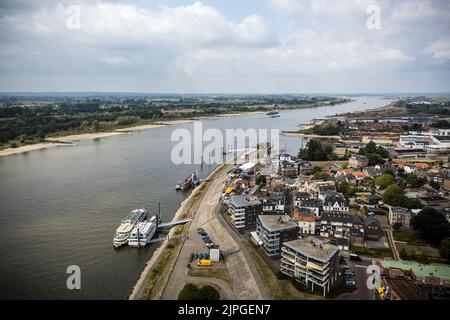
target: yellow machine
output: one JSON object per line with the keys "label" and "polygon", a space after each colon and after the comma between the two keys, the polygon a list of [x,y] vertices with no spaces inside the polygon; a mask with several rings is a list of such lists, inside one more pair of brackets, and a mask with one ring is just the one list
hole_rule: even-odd
{"label": "yellow machine", "polygon": [[385,298],[385,289],[384,287],[380,287],[379,289],[378,287],[377,293],[378,291],[378,296],[380,300],[384,300]]}
{"label": "yellow machine", "polygon": [[207,259],[203,259],[198,261],[198,266],[204,266],[208,267],[211,266],[212,262],[211,260]]}

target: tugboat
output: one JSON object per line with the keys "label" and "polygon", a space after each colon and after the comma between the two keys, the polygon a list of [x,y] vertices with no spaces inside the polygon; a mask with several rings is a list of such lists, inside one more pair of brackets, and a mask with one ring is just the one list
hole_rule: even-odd
{"label": "tugboat", "polygon": [[275,118],[280,117],[280,115],[278,111],[272,111],[265,114],[271,117],[271,118]]}
{"label": "tugboat", "polygon": [[190,189],[191,185],[191,178],[189,178],[191,177],[187,178],[183,181],[181,183],[181,190],[184,191]]}
{"label": "tugboat", "polygon": [[201,180],[198,176],[198,172],[194,171],[192,174],[191,178],[192,184],[192,186],[196,187],[197,186],[201,184],[202,182],[202,178]]}
{"label": "tugboat", "polygon": [[195,187],[201,184],[202,180],[198,178],[198,174],[195,170],[190,176],[185,179],[178,182],[175,187],[175,190],[179,191],[180,190],[184,191],[190,189],[191,187]]}

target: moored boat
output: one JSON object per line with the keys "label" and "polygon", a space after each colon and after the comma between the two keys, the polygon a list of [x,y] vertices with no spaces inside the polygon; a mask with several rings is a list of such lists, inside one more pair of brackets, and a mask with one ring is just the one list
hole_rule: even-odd
{"label": "moored boat", "polygon": [[136,224],[145,220],[147,216],[147,211],[144,209],[136,209],[131,211],[127,217],[123,220],[120,226],[116,229],[116,233],[113,242],[114,247],[117,248],[127,243],[132,231]]}
{"label": "moored boat", "polygon": [[128,245],[132,247],[145,247],[149,243],[150,243],[157,230],[156,216],[152,216],[149,220],[147,220],[137,223],[131,232],[131,234],[128,240]]}

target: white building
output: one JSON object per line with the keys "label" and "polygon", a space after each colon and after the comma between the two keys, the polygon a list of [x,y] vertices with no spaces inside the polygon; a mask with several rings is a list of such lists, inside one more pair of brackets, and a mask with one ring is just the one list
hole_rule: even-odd
{"label": "white building", "polygon": [[327,196],[324,201],[323,206],[323,210],[324,212],[328,212],[345,213],[349,211],[349,202],[343,197],[339,195],[334,195],[330,196]]}

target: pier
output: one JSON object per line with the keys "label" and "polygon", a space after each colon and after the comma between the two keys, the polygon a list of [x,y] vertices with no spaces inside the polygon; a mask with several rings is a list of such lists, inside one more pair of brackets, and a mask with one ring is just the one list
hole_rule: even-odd
{"label": "pier", "polygon": [[192,219],[183,219],[181,220],[177,220],[177,221],[161,223],[158,225],[158,229],[169,228],[179,225],[187,223],[192,221]]}

